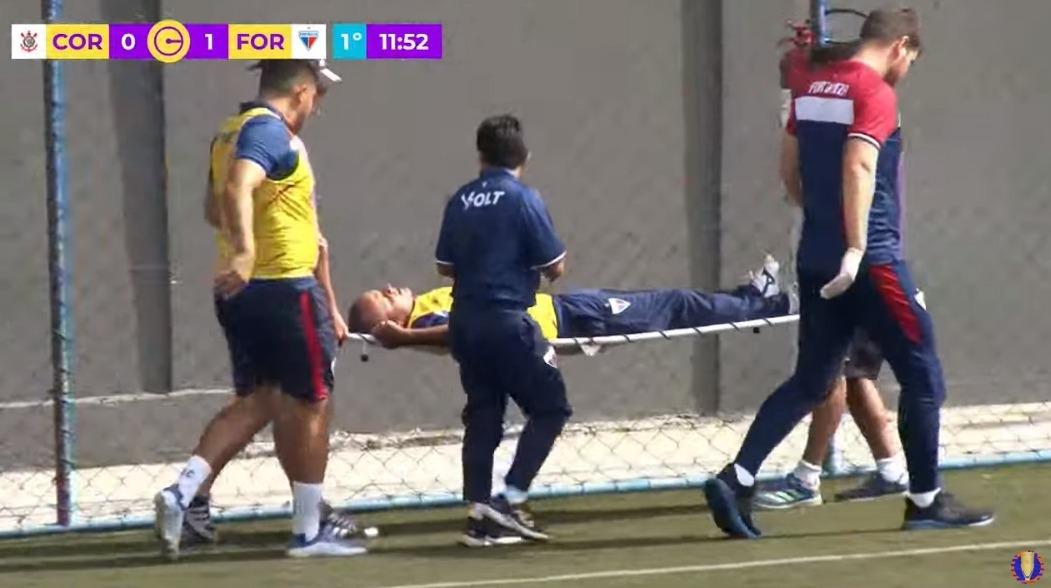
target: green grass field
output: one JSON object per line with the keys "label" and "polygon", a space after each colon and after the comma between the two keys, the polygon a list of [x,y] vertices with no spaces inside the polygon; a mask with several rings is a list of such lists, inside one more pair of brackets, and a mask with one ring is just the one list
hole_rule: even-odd
{"label": "green grass field", "polygon": [[[1051,554],[1051,505],[1047,496],[1051,483],[1051,465],[948,472],[948,487],[972,504],[995,506],[999,520],[989,528],[961,531],[901,533],[902,500],[847,505],[835,504],[802,511],[760,514],[759,521],[768,537],[751,542],[725,540],[709,520],[699,491],[628,494],[543,501],[536,504],[537,515],[557,537],[552,543],[469,550],[453,544],[462,525],[462,508],[378,513],[363,518],[384,532],[369,555],[353,559],[293,561],[283,557],[287,520],[224,526],[221,546],[188,555],[174,565],[159,560],[149,532],[44,537],[0,543],[0,586],[97,588],[103,586],[204,588],[318,586],[365,587],[421,586],[440,587],[521,585],[583,588],[645,586],[743,586],[888,588],[897,587],[989,587],[1018,585],[1008,571],[1013,554],[1028,547]],[[846,482],[825,482],[825,496],[830,495]]]}

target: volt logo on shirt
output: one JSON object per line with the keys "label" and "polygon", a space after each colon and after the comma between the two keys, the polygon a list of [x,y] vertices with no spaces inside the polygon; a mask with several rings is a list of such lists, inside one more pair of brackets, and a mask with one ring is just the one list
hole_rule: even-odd
{"label": "volt logo on shirt", "polygon": [[464,206],[464,210],[474,207],[479,208],[497,204],[502,196],[507,192],[499,190],[490,192],[478,192],[472,191],[468,193],[461,194],[460,199]]}

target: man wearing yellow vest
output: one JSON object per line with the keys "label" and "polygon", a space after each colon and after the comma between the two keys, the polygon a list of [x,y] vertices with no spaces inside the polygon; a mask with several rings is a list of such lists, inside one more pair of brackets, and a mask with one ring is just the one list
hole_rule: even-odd
{"label": "man wearing yellow vest", "polygon": [[214,284],[216,313],[229,345],[236,397],[208,424],[192,456],[175,482],[155,496],[157,530],[166,556],[177,558],[187,509],[200,488],[262,428],[272,421],[276,453],[293,489],[293,536],[287,554],[293,557],[344,556],[365,553],[365,547],[346,539],[344,530],[321,518],[322,488],[328,453],[328,416],[337,334],[347,332],[336,308],[316,212],[315,177],[299,132],[308,118],[316,113],[327,86],[341,80],[321,62],[298,60],[267,60],[259,63],[260,87],[258,99],[241,105],[240,113],[226,120],[212,142],[206,217],[217,230],[218,260]]}

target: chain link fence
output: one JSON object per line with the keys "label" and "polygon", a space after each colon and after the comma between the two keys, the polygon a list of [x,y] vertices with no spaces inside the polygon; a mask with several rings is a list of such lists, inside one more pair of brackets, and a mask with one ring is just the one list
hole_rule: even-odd
{"label": "chain link fence", "polygon": [[[565,289],[576,288],[735,287],[766,251],[789,260],[791,218],[781,200],[776,174],[779,96],[776,46],[787,19],[805,16],[808,2],[560,0],[369,0],[355,3],[352,15],[340,0],[315,0],[299,5],[263,0],[252,9],[272,22],[427,21],[445,24],[445,58],[440,62],[337,63],[346,82],[327,98],[322,116],[303,133],[318,175],[322,226],[334,250],[334,279],[342,300],[389,282],[423,291],[437,285],[431,262],[441,208],[448,193],[474,173],[473,129],[485,115],[511,110],[522,116],[533,155],[528,179],[543,192],[572,254]],[[226,350],[211,310],[212,238],[201,211],[209,141],[217,123],[254,92],[255,78],[238,62],[177,64],[65,62],[71,207],[76,418],[74,525],[91,529],[140,524],[151,518],[151,495],[174,478],[207,421],[225,401],[229,382]],[[980,36],[1003,25],[998,8],[980,0],[918,1],[929,51],[900,92],[908,151],[908,247],[938,326],[950,397],[943,416],[943,463],[957,466],[1046,458],[1051,452],[1051,382],[1046,349],[1051,320],[1042,307],[1051,290],[1043,278],[1051,271],[1051,185],[1031,157],[1051,141],[1051,128],[1043,114],[1050,65],[1026,43],[1051,16],[1051,6],[1036,0],[1018,2],[1012,33],[979,48],[960,45],[961,31]],[[684,486],[697,483],[733,455],[757,405],[788,374],[794,358],[794,326],[623,347],[593,358],[573,357],[561,362],[577,414],[536,483],[541,494]],[[44,147],[39,63],[2,61],[0,96],[9,107],[0,117],[0,166],[7,180],[0,206],[0,293],[6,312],[0,350],[0,535],[47,530],[55,521],[55,460],[50,387]],[[363,364],[352,345],[339,358],[327,497],[360,508],[451,502],[458,498],[461,391],[451,359],[413,351],[377,351]],[[224,471],[213,491],[214,505],[235,517],[284,512],[289,492],[266,431]],[[170,17],[185,22],[245,21],[237,3],[129,1],[70,3],[64,19],[71,22],[128,22]],[[869,468],[872,460],[849,418],[838,436],[844,471]],[[768,473],[780,472],[798,459],[806,429],[804,423],[765,465]],[[2,22],[39,22],[38,2],[13,0]],[[497,462],[508,463],[521,420],[514,414]],[[879,383],[891,407],[897,391],[890,373]]]}

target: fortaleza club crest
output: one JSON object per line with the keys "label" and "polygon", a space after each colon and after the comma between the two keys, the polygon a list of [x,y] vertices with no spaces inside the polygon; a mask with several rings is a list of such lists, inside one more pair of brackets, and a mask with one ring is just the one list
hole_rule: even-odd
{"label": "fortaleza club crest", "polygon": [[23,51],[29,53],[35,51],[38,45],[36,39],[37,35],[34,31],[23,31],[21,34],[21,41],[20,46]]}
{"label": "fortaleza club crest", "polygon": [[303,30],[305,31],[300,31],[298,35],[301,41],[308,51],[310,50],[316,42],[319,37],[319,32],[311,30]]}
{"label": "fortaleza club crest", "polygon": [[1042,577],[1045,571],[1045,562],[1041,555],[1032,550],[1027,550],[1017,553],[1013,558],[1011,564],[1011,571],[1014,578],[1020,583],[1027,585],[1031,585],[1037,583]]}

